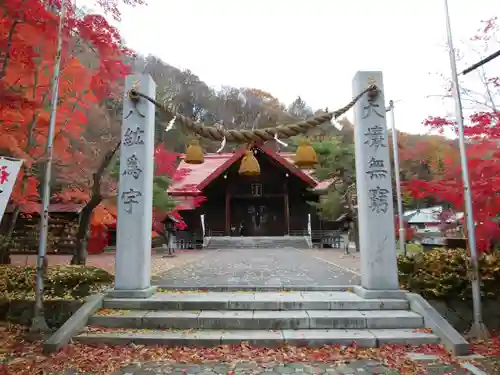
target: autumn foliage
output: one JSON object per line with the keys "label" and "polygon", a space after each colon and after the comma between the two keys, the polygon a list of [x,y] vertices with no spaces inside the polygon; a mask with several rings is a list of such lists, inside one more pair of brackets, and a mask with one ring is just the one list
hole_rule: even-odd
{"label": "autumn foliage", "polygon": [[[476,233],[479,248],[484,251],[491,248],[493,241],[500,241],[500,230],[497,216],[500,211],[500,153],[498,147],[499,138],[487,135],[484,131],[483,124],[477,124],[471,115],[468,135],[474,134],[467,146],[467,154],[473,203],[474,217],[476,224]],[[430,180],[413,179],[406,186],[407,191],[411,193],[413,197],[419,199],[431,196],[440,201],[448,203],[453,207],[456,212],[464,212],[464,201],[462,175],[462,169],[458,161],[445,159],[443,173]],[[441,126],[450,126],[447,120],[442,119]],[[433,124],[437,124],[437,119],[433,118]],[[498,128],[498,125],[493,125],[493,128]]]}
{"label": "autumn foliage", "polygon": [[[479,251],[489,251],[495,242],[500,240],[500,230],[498,216],[500,209],[500,115],[493,99],[489,99],[481,107],[486,110],[476,111],[466,118],[464,131],[466,138],[467,159],[469,171],[473,204],[473,213],[476,224],[475,228]],[[406,184],[406,190],[415,198],[420,199],[428,197],[432,197],[442,202],[450,204],[455,212],[464,212],[464,200],[461,164],[456,151],[452,152],[441,145],[435,145],[434,150],[441,150],[439,162],[439,169],[434,172],[431,179],[413,179]],[[451,129],[458,135],[456,123],[451,119],[440,117],[430,117],[423,122],[429,129],[438,131],[442,133],[446,129]],[[490,40],[492,33],[498,30],[495,19],[484,22],[484,27],[477,36],[473,37],[473,42],[482,42]],[[500,79],[496,77],[485,77],[485,88],[489,98],[495,98],[500,92]]]}
{"label": "autumn foliage", "polygon": [[[58,9],[61,1],[9,0],[2,3],[2,17],[0,21],[0,49],[2,53],[0,77],[0,153],[24,159],[24,168],[21,172],[12,196],[14,203],[22,208],[22,212],[32,212],[38,210],[39,194],[38,190],[40,170],[44,163],[50,115],[51,84],[57,45],[58,16],[48,9]],[[120,82],[129,69],[122,61],[127,51],[122,48],[119,34],[106,20],[103,16],[94,14],[78,15],[75,9],[66,2],[68,8],[63,33],[63,41],[59,97],[54,144],[54,164],[61,174],[68,172],[71,166],[85,163],[89,160],[82,144],[86,141],[82,135],[88,125],[88,115],[116,93]],[[115,2],[100,1],[104,10],[119,18]]]}
{"label": "autumn foliage", "polygon": [[[130,69],[124,62],[130,52],[124,47],[118,31],[110,25],[104,16],[97,14],[83,14],[69,2],[65,1],[67,11],[63,31],[61,71],[54,143],[54,171],[53,200],[84,202],[89,201],[91,185],[88,180],[97,167],[96,163],[114,143],[108,133],[89,137],[88,129],[103,126],[92,121],[92,117],[101,116],[108,103],[121,96],[123,79]],[[24,165],[12,195],[12,200],[22,213],[32,213],[39,211],[39,177],[44,164],[50,116],[50,107],[53,72],[57,46],[58,12],[62,1],[50,0],[9,0],[2,3],[2,15],[0,19],[0,70],[0,154],[23,158]],[[97,3],[105,13],[118,20],[121,16],[118,7],[120,0],[101,0]],[[100,203],[93,214],[92,222],[105,224],[114,218],[111,212]],[[144,5],[144,0],[125,0],[125,5]]]}
{"label": "autumn foliage", "polygon": [[[76,263],[85,262],[83,253],[85,233],[92,227],[93,232],[116,221],[117,175],[112,173],[114,158],[120,147],[121,98],[123,91],[123,79],[130,71],[131,52],[125,47],[117,29],[110,25],[104,16],[97,14],[85,14],[73,6],[71,2],[65,1],[67,12],[64,20],[57,113],[55,128],[51,203],[73,202],[84,206],[77,235],[77,253],[82,254]],[[57,49],[60,0],[9,0],[1,4],[2,14],[0,20],[0,107],[0,154],[24,159],[24,165],[13,191],[11,202],[17,211],[26,216],[40,211],[40,178],[45,165],[52,93],[53,73]],[[165,151],[156,153],[157,175],[172,179],[181,179],[186,175],[176,169],[177,155]],[[109,14],[116,20],[120,20],[119,3],[135,6],[144,4],[144,0],[99,0],[98,4],[105,15]],[[162,204],[155,208],[156,226],[169,214],[177,219],[179,228],[186,228],[182,218],[175,208],[175,202],[171,201],[166,206]],[[166,186],[162,193],[166,195]]]}

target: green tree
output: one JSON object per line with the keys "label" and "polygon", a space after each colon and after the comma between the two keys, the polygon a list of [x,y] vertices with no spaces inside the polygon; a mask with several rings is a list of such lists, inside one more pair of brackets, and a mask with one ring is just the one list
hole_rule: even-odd
{"label": "green tree", "polygon": [[341,137],[332,136],[320,141],[314,141],[312,145],[318,156],[318,164],[315,170],[315,175],[320,181],[331,180],[332,182],[329,187],[325,190],[320,198],[319,202],[311,202],[311,205],[315,207],[320,217],[326,220],[337,220],[341,215],[346,214],[353,219],[353,224],[349,232],[349,237],[353,239],[355,243],[357,252],[359,248],[357,221],[356,196],[355,173],[355,153],[354,144],[350,143],[344,142]]}
{"label": "green tree", "polygon": [[170,178],[166,176],[155,176],[153,180],[153,193],[152,191],[153,198],[153,207],[157,210],[161,212],[170,212],[174,210],[177,204],[175,200],[167,193],[168,188],[171,182]]}
{"label": "green tree", "polygon": [[169,246],[171,233],[165,228],[164,221],[170,212],[174,210],[177,204],[173,198],[167,193],[168,188],[171,182],[170,178],[166,176],[155,176],[153,180],[153,188],[152,192],[153,198],[153,230],[160,235],[168,246],[168,253],[171,254],[172,248]]}

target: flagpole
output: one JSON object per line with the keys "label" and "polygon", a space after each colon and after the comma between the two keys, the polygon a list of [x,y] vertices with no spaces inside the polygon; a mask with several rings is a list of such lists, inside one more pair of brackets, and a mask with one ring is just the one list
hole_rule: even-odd
{"label": "flagpole", "polygon": [[64,19],[66,14],[66,0],[62,0],[57,33],[57,49],[54,64],[51,93],[51,109],[45,156],[46,154],[46,159],[42,191],[42,205],[40,215],[40,227],[39,244],[37,260],[36,275],[35,303],[34,314],[30,331],[36,333],[41,333],[50,331],[45,319],[43,306],[44,276],[44,269],[47,263],[46,257],[47,247],[50,194],[51,175],[53,155],[53,141],[55,132],[58,98],[58,93],[60,77],[62,53]]}
{"label": "flagpole", "polygon": [[455,114],[458,131],[458,139],[462,171],[464,199],[465,201],[465,208],[464,212],[466,221],[468,241],[471,259],[471,277],[474,320],[468,335],[469,337],[483,339],[489,336],[488,330],[483,321],[480,287],[478,257],[476,245],[475,228],[475,223],[473,215],[473,209],[470,185],[464,133],[463,108],[462,107],[455,54],[453,43],[450,17],[449,13],[448,0],[444,0],[446,22],[447,40],[452,77],[453,95],[455,103]]}
{"label": "flagpole", "polygon": [[398,137],[395,124],[394,101],[390,100],[388,109],[390,113],[391,122],[392,138],[393,147],[394,169],[396,184],[397,204],[398,208],[399,230],[399,242],[401,254],[406,255],[406,236],[404,223],[403,210],[402,194],[401,190],[400,167],[399,162],[398,141]]}

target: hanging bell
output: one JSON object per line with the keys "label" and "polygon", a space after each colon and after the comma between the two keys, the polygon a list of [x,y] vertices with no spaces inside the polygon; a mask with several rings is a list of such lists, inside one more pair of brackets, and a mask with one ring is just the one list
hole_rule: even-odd
{"label": "hanging bell", "polygon": [[184,161],[189,164],[200,164],[204,163],[204,155],[203,150],[198,140],[196,139],[192,139],[194,140],[191,140],[189,145],[186,150],[186,153]]}
{"label": "hanging bell", "polygon": [[295,165],[300,168],[307,169],[313,168],[317,163],[317,155],[312,146],[310,140],[304,140],[299,146],[296,152],[295,159]]}
{"label": "hanging bell", "polygon": [[252,151],[251,150],[247,150],[241,161],[241,163],[239,169],[239,174],[243,176],[259,176],[260,174],[260,166]]}

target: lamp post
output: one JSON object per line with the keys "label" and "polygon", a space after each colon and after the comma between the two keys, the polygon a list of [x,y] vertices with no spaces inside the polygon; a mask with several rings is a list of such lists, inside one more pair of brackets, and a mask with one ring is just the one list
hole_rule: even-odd
{"label": "lamp post", "polygon": [[406,256],[406,238],[404,222],[403,211],[403,207],[401,187],[400,170],[399,162],[398,141],[398,137],[395,124],[394,101],[390,99],[388,109],[386,110],[390,112],[391,129],[392,133],[393,152],[394,162],[394,171],[396,183],[396,190],[398,211],[399,227],[399,238],[400,250],[403,255]]}
{"label": "lamp post", "polygon": [[465,208],[464,212],[466,221],[467,229],[468,242],[471,258],[471,277],[473,304],[474,320],[469,333],[469,337],[483,339],[489,336],[488,331],[483,321],[480,288],[478,257],[476,245],[475,230],[475,224],[473,214],[473,210],[468,168],[466,150],[464,131],[463,111],[460,94],[455,52],[453,46],[450,16],[449,13],[448,1],[444,0],[445,15],[446,21],[447,40],[452,78],[453,94],[455,102],[455,114],[458,131],[458,139],[462,171],[464,200],[465,200]]}

